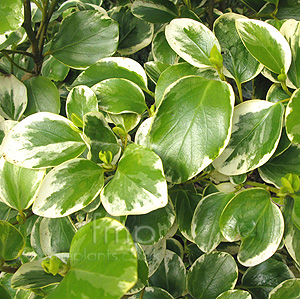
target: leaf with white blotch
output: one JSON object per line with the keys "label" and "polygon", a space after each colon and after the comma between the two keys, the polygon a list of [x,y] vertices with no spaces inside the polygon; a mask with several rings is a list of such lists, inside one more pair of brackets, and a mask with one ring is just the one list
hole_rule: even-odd
{"label": "leaf with white blotch", "polygon": [[153,117],[149,117],[142,122],[136,132],[135,137],[135,143],[148,147],[149,147],[149,135],[152,124]]}
{"label": "leaf with white blotch", "polygon": [[27,263],[23,264],[12,277],[11,284],[13,288],[23,289],[27,289],[42,288],[48,285],[57,284],[64,278],[58,274],[54,276],[54,275],[45,272],[41,264],[43,260],[38,260]]}
{"label": "leaf with white blotch", "polygon": [[22,253],[24,249],[25,245],[25,240],[23,236],[20,231],[8,222],[6,221],[2,221],[1,219],[0,224],[0,258],[1,258],[8,261],[13,260],[19,257]]}
{"label": "leaf with white blotch", "polygon": [[[104,116],[101,112],[91,112],[84,115],[83,120],[83,138],[88,145],[89,149],[88,158],[96,163],[103,163],[99,158],[99,152],[110,151],[112,154],[113,159],[112,162],[115,163],[119,157],[121,150],[121,148],[118,142],[116,137],[109,126]],[[97,130],[94,129],[97,128]]]}
{"label": "leaf with white blotch", "polygon": [[253,267],[248,268],[244,274],[242,280],[242,288],[247,290],[252,293],[255,299],[267,299],[270,291],[280,283],[284,281],[295,277],[289,268],[284,262],[276,260],[275,258],[271,258],[260,264]]}
{"label": "leaf with white blotch", "polygon": [[240,38],[236,29],[235,22],[237,19],[246,18],[244,16],[233,13],[227,13],[220,16],[214,23],[214,32],[221,46],[223,54],[223,64],[226,69],[224,70],[224,74],[229,77],[234,78],[237,83],[240,84],[248,81],[252,79],[258,75],[261,71],[263,66],[253,57],[245,47]]}
{"label": "leaf with white blotch", "polygon": [[217,297],[217,299],[252,299],[251,294],[246,291],[242,290],[229,290],[224,292]]}
{"label": "leaf with white blotch", "polygon": [[62,63],[52,56],[43,62],[42,71],[42,75],[46,77],[51,80],[55,81],[55,82],[59,81],[63,81],[67,76],[69,72],[70,68]]}
{"label": "leaf with white blotch", "polygon": [[284,242],[285,246],[289,254],[292,258],[297,264],[300,264],[300,230],[295,224],[292,218],[292,214],[294,205],[293,203],[293,199],[289,197],[285,197],[283,209],[284,221],[285,221]]}
{"label": "leaf with white blotch", "polygon": [[169,45],[166,39],[164,30],[156,33],[152,43],[152,54],[155,61],[159,61],[168,64],[174,64],[176,60],[177,56],[177,55],[172,49]]}
{"label": "leaf with white blotch", "polygon": [[104,172],[102,168],[95,163],[91,161],[83,159],[72,159],[74,160],[67,161],[52,169],[46,176],[41,185],[32,209],[35,214],[44,217],[53,218],[64,217],[82,209],[93,201],[102,189],[104,182]]}
{"label": "leaf with white blotch", "polygon": [[299,293],[300,295],[300,280],[299,278],[295,278],[295,279],[286,280],[280,284],[270,292],[269,297],[269,299],[274,299],[291,298],[296,299],[300,298]]}
{"label": "leaf with white blotch", "polygon": [[173,2],[169,0],[135,0],[131,8],[133,14],[137,17],[145,21],[152,23],[166,23],[179,16],[178,15],[177,8]]}
{"label": "leaf with white blotch", "polygon": [[117,170],[113,178],[105,187],[101,193],[101,200],[103,205],[109,214],[116,216],[125,215],[132,215],[145,214],[157,209],[164,207],[168,203],[167,184],[164,175],[162,163],[159,157],[149,149],[139,145],[133,144],[129,144],[126,148],[122,157],[119,162]]}
{"label": "leaf with white blotch", "polygon": [[124,57],[107,57],[109,58],[104,58],[98,61],[92,65],[80,74],[75,80],[71,86],[86,85],[89,87],[91,87],[97,83],[110,78],[123,78],[131,81],[135,83],[142,88],[147,88],[147,77],[145,72],[143,68],[139,63],[132,59]]}
{"label": "leaf with white blotch", "polygon": [[12,0],[8,1],[1,1],[0,6],[0,34],[4,34],[5,32],[17,29],[21,26],[24,20],[23,13],[23,7],[22,3],[24,3],[20,0]]}
{"label": "leaf with white blotch", "polygon": [[297,89],[292,95],[290,100],[286,109],[285,119],[286,129],[288,137],[293,143],[300,144],[300,117],[299,119],[300,113],[300,89]]}
{"label": "leaf with white blotch", "polygon": [[250,171],[266,163],[271,157],[275,151],[280,139],[283,118],[284,108],[281,103],[273,103],[261,100],[252,100],[240,104],[235,107],[233,115],[233,127],[229,143],[221,155],[213,162],[213,166],[220,172],[227,175],[239,175]]}
{"label": "leaf with white blotch", "polygon": [[156,84],[162,72],[168,68],[169,66],[168,64],[156,61],[149,61],[144,64],[145,70],[150,79]]}
{"label": "leaf with white blotch", "polygon": [[130,232],[132,236],[134,241],[139,243],[142,245],[148,245],[156,243],[164,237],[165,237],[173,225],[175,220],[175,212],[172,204],[170,202],[164,207],[156,210],[146,214],[142,215],[128,215],[126,222],[126,226]]}
{"label": "leaf with white blotch", "polygon": [[93,91],[88,87],[83,85],[79,86],[77,86],[72,89],[69,93],[67,97],[66,104],[66,113],[68,118],[71,119],[72,113],[76,114],[79,118],[83,120],[84,115],[89,112],[96,111],[98,111],[98,103],[97,98]]}
{"label": "leaf with white blotch", "polygon": [[104,111],[117,114],[121,113],[134,112],[132,113],[142,114],[147,108],[144,95],[140,87],[131,81],[121,78],[110,78],[102,81],[94,85],[92,89],[95,93],[97,97],[100,109]]}
{"label": "leaf with white blotch", "polygon": [[154,274],[150,277],[149,281],[149,285],[155,287],[159,287],[167,291],[175,298],[177,298],[181,296],[185,290],[186,286],[186,269],[184,264],[180,257],[175,253],[171,251],[167,250],[165,256],[159,267]]}
{"label": "leaf with white blotch", "polygon": [[127,293],[128,294],[134,294],[142,290],[148,283],[148,276],[149,272],[148,265],[147,261],[146,256],[140,244],[136,243],[135,242],[135,246],[137,251],[138,267],[137,265],[138,275],[138,279],[136,283]]}
{"label": "leaf with white blotch", "polygon": [[2,147],[3,156],[7,161],[20,166],[28,168],[45,168],[58,165],[65,161],[75,158],[81,154],[85,150],[86,146],[79,133],[75,132],[70,125],[73,125],[71,121],[62,116],[46,112],[39,112],[26,118],[12,128],[7,134],[3,140]]}
{"label": "leaf with white blotch", "polygon": [[123,6],[119,6],[112,8],[109,12],[109,16],[113,19],[118,22],[120,30],[118,47],[117,52],[123,55],[130,55],[144,48],[150,44],[152,40],[154,31],[154,25],[140,19],[133,15],[131,11],[130,4]]}
{"label": "leaf with white blotch", "polygon": [[69,252],[70,247],[72,239],[76,231],[76,229],[68,217],[65,217],[56,219],[50,218],[43,218],[40,223],[39,228],[39,236],[41,247],[45,255],[45,256],[49,256],[57,254],[55,253]]}
{"label": "leaf with white blotch", "polygon": [[197,205],[202,198],[202,195],[196,193],[188,190],[177,189],[172,188],[169,192],[170,196],[174,203],[176,214],[176,220],[178,224],[178,227],[182,235],[187,239],[193,242],[194,240],[192,233],[191,226],[193,215]]}
{"label": "leaf with white blotch", "polygon": [[70,252],[70,269],[57,288],[46,298],[53,299],[61,299],[66,298],[66,294],[70,294],[73,298],[99,298],[104,299],[121,298],[130,288],[134,286],[137,280],[137,256],[135,247],[130,235],[126,228],[116,220],[109,218],[101,218],[85,225],[77,231],[72,241]]}
{"label": "leaf with white blotch", "polygon": [[223,236],[230,242],[241,240],[241,244],[238,256],[238,261],[243,265],[247,267],[254,266],[266,260],[275,253],[282,239],[284,228],[284,221],[280,209],[271,200],[269,192],[261,188],[251,188],[238,193],[228,204],[221,215],[220,222],[220,228]]}
{"label": "leaf with white blotch", "polygon": [[[156,287],[146,287],[143,293],[142,299],[174,299],[174,297],[169,294],[166,290]],[[128,299],[140,299],[141,297],[141,293],[139,293],[132,296],[128,297]]]}
{"label": "leaf with white blotch", "polygon": [[16,30],[8,33],[4,35],[0,36],[0,50],[2,50],[12,45],[17,44],[23,41],[25,37],[24,38],[25,33],[25,29],[22,27],[21,27]]}
{"label": "leaf with white blotch", "polygon": [[216,70],[212,69],[200,69],[189,64],[190,63],[183,62],[169,67],[164,71],[161,74],[157,82],[155,93],[155,102],[158,107],[163,98],[165,92],[168,86],[175,82],[183,77],[193,75],[203,77],[208,79],[221,80]]}
{"label": "leaf with white blotch", "polygon": [[295,174],[300,176],[300,145],[293,144],[280,155],[271,160],[259,168],[259,173],[262,178],[265,182],[273,184],[278,188],[282,187],[281,178],[290,173]]}
{"label": "leaf with white blotch", "polygon": [[279,74],[283,72],[287,73],[289,69],[291,62],[292,57],[290,48],[288,43],[284,37],[276,28],[269,24],[265,22],[259,20],[245,19],[237,19],[236,22],[236,27],[240,37],[245,46],[252,55],[261,63],[269,69],[277,74]]}
{"label": "leaf with white blotch", "polygon": [[169,25],[167,25],[165,30],[166,38],[169,44],[174,51],[182,58],[189,63],[196,67],[202,68],[207,67],[213,68],[216,66],[209,60],[212,49],[215,45],[220,53],[221,50],[220,45],[217,39],[211,31],[203,24],[197,21],[191,19],[181,18],[172,20]]}
{"label": "leaf with white blotch", "polygon": [[49,52],[58,60],[70,67],[78,69],[83,69],[91,65],[100,59],[105,57],[112,56],[116,51],[118,43],[119,32],[118,25],[115,21],[99,12],[94,10],[86,10],[73,13],[64,18],[57,33],[52,40]]}
{"label": "leaf with white blotch", "polygon": [[24,113],[26,116],[39,112],[50,112],[54,113],[59,114],[61,105],[59,92],[58,89],[53,82],[49,79],[45,77],[41,76],[33,77],[23,81],[27,88],[28,102],[26,109]]}
{"label": "leaf with white blotch", "polygon": [[15,120],[19,120],[24,112],[26,108],[27,104],[27,93],[26,86],[13,75],[7,76],[0,76],[0,115],[7,119]]}
{"label": "leaf with white blotch", "polygon": [[2,157],[0,160],[0,197],[2,201],[12,208],[17,210],[21,212],[29,208],[33,202],[35,198],[36,194],[44,176],[46,170],[37,170],[25,168],[12,164],[8,162]]}
{"label": "leaf with white blotch", "polygon": [[45,218],[39,217],[38,218],[35,222],[34,222],[30,236],[30,244],[32,248],[37,254],[40,257],[44,257],[45,255],[42,249],[40,241],[40,225],[41,221]]}
{"label": "leaf with white blotch", "polygon": [[162,159],[167,180],[176,183],[181,183],[186,181],[195,176],[211,163],[215,158],[219,156],[226,146],[229,140],[231,129],[231,120],[233,111],[234,95],[232,88],[228,83],[203,78],[195,76],[189,76],[178,80],[169,86],[165,92],[163,100],[159,106],[155,115],[150,133],[150,146]]}
{"label": "leaf with white blotch", "polygon": [[192,221],[192,233],[194,241],[202,251],[207,253],[213,250],[220,244],[223,239],[219,225],[219,220],[222,213],[225,207],[228,203],[233,197],[234,193],[227,194],[222,192],[218,192],[209,195],[203,198],[196,207]]}
{"label": "leaf with white blotch", "polygon": [[166,253],[166,239],[161,239],[160,241],[152,245],[146,245],[142,246],[143,249],[147,259],[149,270],[149,277],[151,277],[155,272],[158,268],[164,258],[164,257]]}
{"label": "leaf with white blotch", "polygon": [[[238,269],[236,263],[234,259],[230,254],[223,252],[214,252],[209,254],[205,254],[199,257],[193,264],[189,270],[187,277],[188,290],[191,295],[195,298],[200,299],[214,299],[220,294],[228,290],[233,289],[237,281],[238,275]],[[203,277],[204,275],[205,279],[199,280],[199,277]]]}
{"label": "leaf with white blotch", "polygon": [[280,27],[280,32],[281,32],[288,42],[290,46],[292,54],[292,60],[291,65],[288,72],[288,78],[292,83],[295,87],[300,88],[300,51],[299,47],[300,39],[300,22],[293,19],[288,19],[290,20],[285,21],[281,28]]}

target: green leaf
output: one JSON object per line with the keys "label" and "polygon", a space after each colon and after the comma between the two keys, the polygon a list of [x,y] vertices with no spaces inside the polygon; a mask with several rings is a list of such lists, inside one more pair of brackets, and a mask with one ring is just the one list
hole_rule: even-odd
{"label": "green leaf", "polygon": [[217,299],[252,299],[251,294],[246,291],[240,290],[229,290],[224,292],[217,297]]}
{"label": "green leaf", "polygon": [[44,217],[53,218],[64,217],[82,209],[93,201],[99,193],[103,186],[104,182],[104,172],[102,168],[92,161],[78,158],[65,162],[51,170],[46,176],[41,185],[32,209],[35,214]]}
{"label": "green leaf", "polygon": [[300,121],[299,117],[300,113],[300,89],[297,89],[293,94],[290,100],[286,109],[285,119],[286,129],[288,137],[293,143],[300,144]]}
{"label": "green leaf", "polygon": [[142,114],[147,108],[144,95],[142,91],[139,86],[132,82],[126,79],[120,78],[110,78],[102,81],[94,85],[92,89],[95,93],[97,97],[100,109],[104,111],[117,114],[119,113],[134,112],[132,113]]}
{"label": "green leaf", "polygon": [[27,102],[27,93],[25,85],[14,76],[12,74],[7,76],[0,76],[0,115],[7,119],[18,120],[20,119],[26,108]]}
{"label": "green leaf", "polygon": [[299,298],[300,288],[300,279],[298,278],[293,279],[287,280],[278,285],[277,287],[273,289],[269,295],[269,299],[273,299],[292,298]]}
{"label": "green leaf", "polygon": [[281,154],[268,162],[266,164],[259,168],[259,173],[262,178],[265,182],[273,184],[277,187],[281,187],[281,178],[290,173],[297,174],[295,175],[300,175],[300,145],[293,144]]}
{"label": "green leaf", "polygon": [[116,114],[108,113],[108,116],[109,120],[113,122],[116,126],[120,126],[121,125],[125,130],[125,132],[129,132],[135,128],[139,123],[141,118],[141,116],[140,114],[132,113],[126,113]]}
{"label": "green leaf", "polygon": [[79,118],[83,119],[84,115],[89,112],[96,111],[98,111],[98,103],[96,95],[94,93],[89,87],[83,85],[81,86],[77,86],[72,89],[68,95],[66,103],[66,110],[67,116],[70,120],[72,113],[76,114]]}
{"label": "green leaf", "polygon": [[92,65],[80,74],[73,83],[72,86],[85,85],[91,87],[97,83],[110,78],[121,78],[129,80],[135,83],[143,89],[147,87],[147,77],[145,72],[141,65],[134,60],[129,58],[123,57],[111,57],[107,58],[103,58]]}
{"label": "green leaf", "polygon": [[41,248],[46,256],[56,255],[56,253],[69,252],[71,242],[76,230],[74,226],[68,217],[64,217],[59,219],[47,218],[43,218],[40,223],[39,228],[39,233]]}
{"label": "green leaf", "polygon": [[153,57],[155,61],[159,61],[168,64],[174,64],[177,57],[177,55],[172,49],[169,45],[166,39],[164,31],[161,31],[157,32],[153,40],[152,45],[152,51]]}
{"label": "green leaf", "polygon": [[[223,292],[228,290],[233,289],[237,281],[238,275],[238,269],[234,259],[230,254],[223,252],[214,252],[209,254],[205,254],[199,257],[193,264],[189,270],[187,278],[188,290],[191,295],[195,298],[200,299],[214,299]],[[199,277],[205,277],[205,279],[199,279]]]}
{"label": "green leaf", "polygon": [[287,93],[283,90],[280,84],[276,83],[275,83],[269,88],[268,92],[266,96],[266,100],[274,103],[287,99],[288,97]]}
{"label": "green leaf", "polygon": [[280,283],[288,279],[294,278],[294,275],[291,271],[286,264],[273,258],[271,258],[256,266],[247,269],[242,279],[242,288],[244,288],[251,292],[254,298],[261,299],[267,299],[270,291]]}
{"label": "green leaf", "polygon": [[158,108],[153,120],[150,136],[150,146],[161,158],[163,162],[167,180],[176,183],[181,183],[186,181],[193,177],[200,172],[206,167],[223,151],[229,140],[231,128],[231,121],[234,98],[233,90],[229,84],[220,81],[210,80],[195,76],[189,76],[181,79],[169,86],[165,92],[163,100]]}
{"label": "green leaf", "polygon": [[122,157],[119,162],[117,170],[113,178],[105,187],[101,193],[101,200],[103,205],[109,214],[116,216],[125,215],[130,215],[145,214],[162,207],[166,206],[168,201],[166,181],[164,175],[162,163],[159,157],[149,149],[139,145],[133,144],[129,144],[126,148]]}
{"label": "green leaf", "polygon": [[42,71],[42,75],[46,77],[51,80],[55,81],[55,82],[59,81],[63,81],[67,76],[69,72],[70,68],[62,63],[52,56],[49,57],[51,58],[49,58],[43,62]]}
{"label": "green leaf", "polygon": [[187,239],[193,242],[194,240],[192,233],[191,226],[193,215],[197,205],[203,196],[190,191],[180,189],[176,190],[171,189],[169,193],[174,203],[176,214],[176,220],[178,224],[178,227],[182,235]]}
{"label": "green leaf", "polygon": [[294,194],[290,196],[292,196],[294,200],[294,205],[292,213],[292,219],[297,228],[300,229],[300,196],[298,194]]}
{"label": "green leaf", "polygon": [[152,81],[153,82],[156,84],[162,72],[169,67],[169,65],[161,62],[149,61],[144,64],[145,69],[147,74]]}
{"label": "green leaf", "polygon": [[274,153],[279,142],[281,132],[283,115],[284,109],[283,105],[279,103],[275,104],[261,100],[252,100],[240,104],[236,106],[233,115],[233,128],[228,146],[225,149],[221,155],[213,162],[213,166],[220,172],[227,175],[237,175],[245,173],[254,169],[266,163]]}
{"label": "green leaf", "polygon": [[299,21],[297,21],[293,19],[288,19],[290,20],[285,21],[280,30],[280,31],[286,39],[288,42],[290,46],[292,54],[292,60],[291,65],[288,72],[288,78],[292,83],[295,87],[300,88],[300,77],[299,73],[300,69],[300,50],[298,44],[299,46],[300,40],[300,30]]}
{"label": "green leaf", "polygon": [[209,79],[219,80],[219,76],[216,70],[210,69],[200,69],[189,64],[184,62],[185,63],[180,63],[169,67],[164,71],[161,74],[157,82],[155,93],[155,102],[158,107],[163,98],[165,92],[168,86],[169,86],[176,81],[186,76],[193,75],[203,77]]}
{"label": "green leaf", "polygon": [[224,74],[229,77],[234,79],[239,84],[246,82],[252,79],[258,75],[262,71],[262,66],[249,52],[244,45],[239,37],[235,24],[236,19],[246,18],[244,16],[233,13],[227,13],[220,16],[214,23],[214,32],[221,46],[223,54],[223,63],[226,70],[224,70]]}
{"label": "green leaf", "polygon": [[[112,153],[113,157],[112,163],[115,164],[120,155],[121,148],[114,133],[112,131],[105,118],[101,112],[91,112],[84,115],[83,120],[84,123],[83,128],[83,137],[88,145],[89,149],[88,158],[96,163],[101,163],[99,156],[99,151],[109,151]],[[97,128],[97,130],[94,129]]]}
{"label": "green leaf", "polygon": [[0,295],[2,299],[12,299],[12,298],[8,290],[4,285],[0,284]]}
{"label": "green leaf", "polygon": [[4,259],[6,261],[13,260],[19,257],[22,253],[24,249],[25,245],[25,241],[23,236],[17,228],[16,228],[8,222],[0,220],[0,257]]}
{"label": "green leaf", "polygon": [[292,57],[290,48],[288,43],[281,33],[277,29],[271,25],[262,21],[258,20],[244,19],[237,19],[236,22],[236,27],[240,37],[245,46],[252,55],[261,63],[266,67],[277,74],[281,74],[282,72],[287,73],[289,69],[291,62]]}
{"label": "green leaf", "polygon": [[220,228],[223,235],[230,242],[241,240],[241,244],[238,256],[238,261],[243,265],[247,267],[254,266],[266,260],[275,253],[282,239],[284,228],[284,221],[280,210],[271,200],[269,192],[261,188],[251,188],[238,193],[228,204],[221,215],[220,222]]}
{"label": "green leaf", "polygon": [[23,8],[22,1],[20,0],[11,0],[7,1],[1,1],[0,6],[0,34],[2,34],[8,31],[14,30],[19,28],[22,24],[24,20],[23,17]]}
{"label": "green leaf", "polygon": [[169,25],[167,25],[165,31],[167,40],[172,49],[182,58],[189,63],[196,67],[203,68],[211,67],[215,67],[214,63],[209,60],[211,51],[214,45],[215,45],[220,52],[221,50],[219,43],[217,39],[211,31],[203,24],[197,21],[191,19],[181,18],[172,20]]}
{"label": "green leaf", "polygon": [[183,262],[179,256],[175,253],[171,251],[167,250],[164,258],[159,267],[154,274],[150,277],[149,282],[150,286],[159,287],[167,291],[175,298],[177,298],[181,296],[185,290],[186,286],[186,271],[185,266]]}
{"label": "green leaf", "polygon": [[75,298],[100,298],[105,299],[120,298],[136,283],[137,277],[137,256],[135,247],[130,235],[124,226],[114,219],[108,218],[102,218],[84,225],[75,235],[72,241],[70,252],[70,269],[60,284],[48,298],[51,299],[61,299],[66,298],[66,294],[71,294]]}
{"label": "green leaf", "polygon": [[45,255],[42,249],[40,241],[40,225],[41,221],[45,218],[39,217],[38,218],[35,222],[34,222],[31,233],[30,238],[30,244],[32,248],[37,254],[40,257],[44,257]]}
{"label": "green leaf", "polygon": [[145,21],[152,23],[166,23],[177,17],[178,13],[175,5],[172,1],[166,0],[136,0],[132,5],[131,9],[133,14],[137,17]]}
{"label": "green leaf", "polygon": [[[174,299],[174,297],[169,294],[166,290],[156,287],[146,287],[142,298],[145,299]],[[129,297],[128,299],[140,299],[141,294],[140,293]]]}
{"label": "green leaf", "polygon": [[222,213],[225,207],[235,194],[231,193],[229,194],[218,192],[209,195],[203,198],[199,203],[196,208],[191,225],[194,241],[202,251],[207,253],[213,250],[220,244],[223,239],[219,225],[219,220]]}
{"label": "green leaf", "polygon": [[136,243],[135,245],[137,252],[138,266],[137,264],[138,275],[138,279],[136,283],[127,293],[128,294],[134,294],[142,290],[148,283],[148,275],[149,271],[146,256],[140,244]]}
{"label": "green leaf", "polygon": [[27,88],[28,102],[27,107],[25,111],[25,115],[29,115],[33,114],[37,112],[50,112],[54,113],[59,114],[60,110],[60,97],[59,92],[57,88],[54,83],[45,77],[39,76],[37,77],[32,77],[24,82]]}
{"label": "green leaf", "polygon": [[50,53],[58,60],[70,67],[78,69],[83,69],[91,65],[102,58],[113,55],[117,48],[118,42],[118,36],[119,32],[117,23],[111,19],[96,11],[90,10],[79,11],[72,14],[65,18],[62,22],[58,32],[53,39],[50,48]]}
{"label": "green leaf", "polygon": [[175,220],[175,212],[173,207],[171,203],[169,202],[166,207],[161,208],[151,212],[144,215],[132,215],[128,216],[126,222],[126,226],[130,232],[134,240],[142,245],[148,245],[156,243],[164,237],[170,230]]}
{"label": "green leaf", "polygon": [[53,275],[45,272],[41,265],[42,260],[37,260],[39,261],[35,261],[23,264],[13,276],[11,280],[12,286],[13,288],[28,289],[32,289],[44,287],[48,285],[54,284],[58,284],[62,280],[63,276],[57,275],[53,276]]}
{"label": "green leaf", "polygon": [[147,22],[137,18],[132,14],[131,9],[129,4],[125,6],[118,6],[109,11],[109,14],[111,18],[118,22],[120,30],[119,38],[119,42],[117,51],[123,55],[130,55],[144,48],[150,44],[153,38],[154,28],[153,24]]}
{"label": "green leaf", "polygon": [[12,208],[17,210],[21,212],[29,208],[33,202],[38,191],[40,185],[45,173],[45,170],[35,170],[31,169],[23,168],[19,166],[12,164],[1,158],[0,161],[0,197],[3,202]]}
{"label": "green leaf", "polygon": [[285,246],[289,254],[295,262],[299,264],[300,262],[300,230],[295,224],[292,218],[292,216],[294,205],[293,199],[289,197],[285,197],[283,212],[285,222],[284,241]]}
{"label": "green leaf", "polygon": [[16,125],[7,134],[3,140],[2,145],[3,157],[9,162],[27,168],[45,168],[58,165],[67,160],[73,159],[81,154],[85,150],[86,146],[79,134],[73,130],[69,125],[73,123],[62,116],[46,112],[41,112],[32,115],[26,118]]}
{"label": "green leaf", "polygon": [[155,271],[156,271],[163,260],[166,253],[166,239],[161,239],[160,241],[152,245],[146,245],[142,246],[143,249],[146,256],[149,269],[149,277],[151,277]]}
{"label": "green leaf", "polygon": [[23,38],[25,33],[24,27],[23,29],[22,27],[4,36],[6,37],[5,42],[4,40],[3,43],[1,38],[0,46],[0,50],[2,50],[14,44],[18,44]]}
{"label": "green leaf", "polygon": [[135,143],[148,147],[149,147],[149,135],[152,123],[153,117],[149,117],[142,122],[136,132],[135,137]]}

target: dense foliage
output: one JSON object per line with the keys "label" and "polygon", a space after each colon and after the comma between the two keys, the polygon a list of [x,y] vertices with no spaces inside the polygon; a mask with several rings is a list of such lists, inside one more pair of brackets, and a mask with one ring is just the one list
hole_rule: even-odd
{"label": "dense foliage", "polygon": [[98,0],[6,0],[0,2],[0,213],[0,298],[100,299],[137,298],[152,299],[191,298],[200,299],[299,298],[300,287],[300,5],[297,0],[246,0],[242,1],[192,0],[120,0],[112,2]]}

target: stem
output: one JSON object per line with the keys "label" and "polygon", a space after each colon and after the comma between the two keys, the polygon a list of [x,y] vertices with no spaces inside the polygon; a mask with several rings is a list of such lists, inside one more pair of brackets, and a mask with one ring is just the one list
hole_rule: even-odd
{"label": "stem", "polygon": [[1,272],[11,273],[15,273],[19,268],[12,267],[8,266],[2,266],[0,269]]}
{"label": "stem", "polygon": [[152,97],[154,98],[155,97],[155,93],[146,88],[143,88],[141,89]]}
{"label": "stem", "polygon": [[[48,14],[48,10],[49,0],[47,0],[43,2],[42,17],[42,18],[38,32],[36,36],[36,37],[39,41],[39,51],[40,49],[40,44],[43,40],[45,24],[46,20],[47,22]],[[42,39],[41,37],[42,35]]]}
{"label": "stem", "polygon": [[273,187],[260,183],[252,181],[245,181],[247,182],[243,183],[243,186],[249,185],[255,187],[260,187],[277,194],[277,193],[281,191],[274,187]]}
{"label": "stem", "polygon": [[282,103],[289,102],[290,98],[291,97],[284,99],[278,102]]}
{"label": "stem", "polygon": [[292,94],[289,90],[287,86],[285,81],[281,81],[280,84],[281,82],[281,86],[284,91],[285,91],[291,98]]}
{"label": "stem", "polygon": [[16,63],[14,61],[10,56],[5,53],[3,53],[6,58],[15,66],[21,70],[25,72],[35,74],[35,72],[24,68],[19,65]]}
{"label": "stem", "polygon": [[1,53],[12,54],[20,54],[33,58],[34,56],[33,54],[25,51],[19,50],[1,50]]}
{"label": "stem", "polygon": [[35,73],[38,74],[40,73],[42,64],[43,58],[40,52],[39,51],[38,41],[32,28],[31,23],[31,9],[30,0],[23,0],[24,8],[24,21],[23,25],[22,25],[26,32],[28,38],[31,44],[33,57],[35,64]]}
{"label": "stem", "polygon": [[38,10],[43,11],[43,9],[39,2],[35,0],[30,0],[40,9]]}
{"label": "stem", "polygon": [[141,292],[139,299],[142,299],[144,295],[145,289],[145,287]]}
{"label": "stem", "polygon": [[208,15],[208,19],[209,27],[212,31],[213,28],[213,24],[214,20],[213,16],[213,12],[215,1],[216,0],[209,0],[208,7],[208,12],[207,10]]}
{"label": "stem", "polygon": [[239,99],[239,103],[242,103],[243,101],[242,86],[240,82],[238,81],[236,81],[237,89],[238,87]]}

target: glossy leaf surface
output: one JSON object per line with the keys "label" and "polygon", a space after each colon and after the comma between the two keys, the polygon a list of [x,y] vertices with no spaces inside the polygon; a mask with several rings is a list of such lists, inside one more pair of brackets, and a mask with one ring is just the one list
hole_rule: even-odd
{"label": "glossy leaf surface", "polygon": [[293,94],[290,100],[286,109],[286,113],[285,118],[286,129],[288,137],[293,143],[300,144],[300,121],[299,117],[300,113],[300,89],[297,89]]}
{"label": "glossy leaf surface", "polygon": [[22,1],[20,0],[12,0],[8,1],[1,1],[0,8],[0,34],[4,34],[5,32],[17,29],[21,26],[23,22],[23,18]]}
{"label": "glossy leaf surface", "polygon": [[273,289],[269,296],[270,299],[278,299],[282,298],[287,297],[298,299],[300,296],[299,297],[300,289],[300,279],[298,278],[296,279],[287,280],[278,285],[275,289]]}

